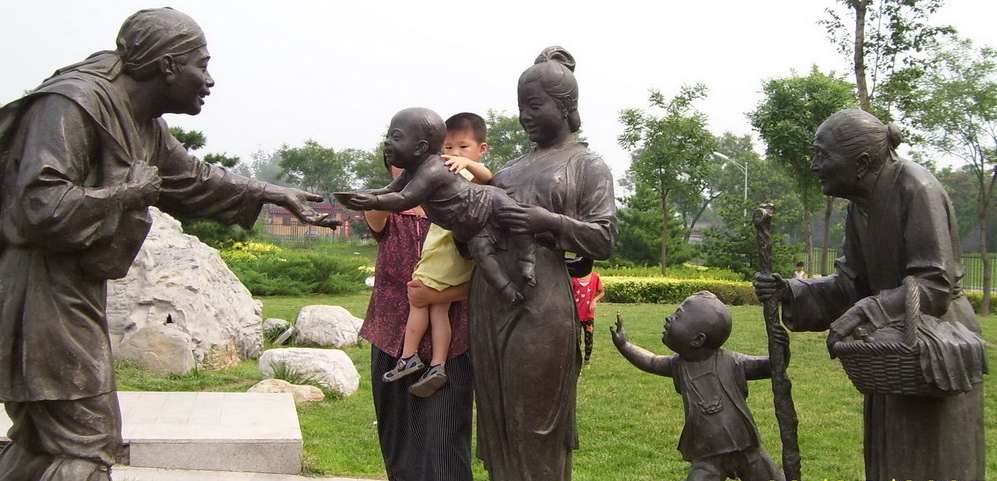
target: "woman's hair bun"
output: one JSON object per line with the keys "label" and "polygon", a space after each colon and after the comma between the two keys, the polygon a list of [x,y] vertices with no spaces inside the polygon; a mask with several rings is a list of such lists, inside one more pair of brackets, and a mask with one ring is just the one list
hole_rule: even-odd
{"label": "woman's hair bun", "polygon": [[903,136],[901,131],[897,125],[893,123],[887,123],[887,140],[889,145],[891,149],[896,149],[903,141]]}
{"label": "woman's hair bun", "polygon": [[536,59],[534,64],[539,64],[544,62],[551,61],[557,62],[563,65],[571,71],[574,72],[576,64],[575,60],[571,54],[565,49],[559,46],[551,46],[544,49]]}

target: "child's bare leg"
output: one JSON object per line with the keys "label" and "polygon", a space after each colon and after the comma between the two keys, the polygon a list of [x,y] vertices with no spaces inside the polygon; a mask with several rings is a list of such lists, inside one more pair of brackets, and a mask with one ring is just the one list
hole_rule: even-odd
{"label": "child's bare leg", "polygon": [[430,365],[435,366],[444,364],[448,357],[449,349],[451,341],[451,326],[449,316],[450,303],[444,303],[440,304],[434,304],[429,306],[429,317],[431,325],[432,347],[432,359]]}
{"label": "child's bare leg", "polygon": [[423,369],[424,365],[417,355],[418,348],[429,324],[429,307],[416,307],[410,305],[409,316],[406,325],[402,354],[395,367],[382,375],[382,381],[387,382],[392,382]]}
{"label": "child's bare leg", "polygon": [[429,306],[417,307],[410,305],[403,344],[402,358],[406,359],[416,354],[418,350],[419,345],[429,326],[430,320],[430,310]]}

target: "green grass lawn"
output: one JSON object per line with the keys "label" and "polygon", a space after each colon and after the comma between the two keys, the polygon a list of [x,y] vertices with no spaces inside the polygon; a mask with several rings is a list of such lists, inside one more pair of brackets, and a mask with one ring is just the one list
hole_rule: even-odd
{"label": "green grass lawn", "polygon": [[[607,329],[616,312],[623,312],[632,341],[658,353],[669,353],[660,343],[661,320],[675,306],[639,304],[605,304],[600,307],[592,363],[583,372],[578,384],[578,417],[581,446],[574,459],[574,479],[581,481],[684,479],[689,466],[675,449],[683,422],[682,402],[669,379],[646,374],[629,365],[613,348]],[[838,362],[827,357],[822,334],[793,333],[790,374],[794,384],[794,398],[800,418],[800,442],[803,459],[803,476],[808,479],[855,480],[862,478],[862,397],[850,384]],[[349,398],[327,401],[298,409],[305,445],[306,471],[315,474],[385,478],[378,446],[370,391],[369,346],[347,349],[362,377],[359,391]],[[198,372],[184,377],[158,378],[126,365],[118,366],[119,385],[122,390],[243,391],[260,379],[255,361],[248,361],[224,372]],[[338,304],[361,318],[366,310],[368,293],[345,296],[277,297],[264,298],[264,316],[294,320],[299,307],[310,304]],[[733,307],[734,330],[726,348],[750,354],[764,354],[766,344],[760,306]],[[780,460],[780,446],[769,381],[752,381],[749,403],[763,438],[764,445],[773,459]],[[986,381],[988,472],[997,474],[997,429],[995,379],[992,374]],[[997,315],[984,318],[984,336],[992,346],[988,353],[991,366],[997,366]],[[475,462],[475,479],[488,479],[479,462]]]}

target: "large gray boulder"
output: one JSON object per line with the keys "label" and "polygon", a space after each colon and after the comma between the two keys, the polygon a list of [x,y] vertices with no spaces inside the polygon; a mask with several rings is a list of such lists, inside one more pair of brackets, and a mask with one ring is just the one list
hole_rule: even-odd
{"label": "large gray boulder", "polygon": [[171,324],[165,325],[152,325],[140,329],[121,343],[118,347],[116,354],[119,359],[130,361],[143,368],[161,374],[186,374],[195,368],[195,361],[192,349],[193,345],[190,335]]}
{"label": "large gray boulder", "polygon": [[337,348],[356,345],[359,339],[358,334],[364,320],[355,317],[347,310],[340,306],[318,305],[310,305],[302,308],[299,312],[295,325],[296,332],[295,337],[295,344]]}
{"label": "large gray boulder", "polygon": [[190,336],[193,355],[198,366],[207,370],[227,368],[244,359],[257,357],[262,352],[262,306],[228,268],[216,250],[199,241],[196,237],[184,234],[179,221],[151,207],[153,222],[150,232],[126,277],[108,283],[107,315],[115,352],[122,343],[147,326],[158,326],[169,322]]}
{"label": "large gray boulder", "polygon": [[259,360],[259,368],[264,378],[274,378],[282,372],[285,376],[289,373],[293,374],[292,382],[299,382],[305,379],[312,381],[341,396],[349,396],[356,392],[359,387],[360,376],[352,361],[346,353],[337,349],[301,348],[281,348],[266,350]]}

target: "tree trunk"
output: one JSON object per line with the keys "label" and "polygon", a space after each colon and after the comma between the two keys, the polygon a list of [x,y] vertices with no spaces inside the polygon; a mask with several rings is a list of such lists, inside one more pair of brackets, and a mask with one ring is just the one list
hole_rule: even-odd
{"label": "tree trunk", "polygon": [[866,111],[871,111],[871,105],[866,78],[866,72],[864,60],[865,20],[866,16],[867,0],[851,0],[851,5],[855,12],[854,58],[854,70],[856,81],[856,86],[861,108]]}
{"label": "tree trunk", "polygon": [[661,204],[663,220],[661,243],[661,251],[660,266],[662,275],[667,275],[667,259],[669,235],[669,214],[667,201],[668,197],[668,191],[664,191],[661,196]]}
{"label": "tree trunk", "polygon": [[830,223],[833,211],[833,198],[829,196],[826,196],[826,203],[824,216],[823,235],[820,259],[820,272],[823,277],[829,275],[829,265],[828,258],[831,228]]}
{"label": "tree trunk", "polygon": [[688,226],[684,235],[684,240],[688,242],[693,231],[695,227],[705,210],[719,195],[708,197],[702,204]]}
{"label": "tree trunk", "polygon": [[980,244],[980,255],[983,266],[983,293],[979,315],[990,315],[992,268],[989,255],[987,241],[988,234],[989,200],[989,195],[986,195],[979,205],[979,224],[980,232],[979,236]]}
{"label": "tree trunk", "polygon": [[803,213],[805,244],[806,254],[805,258],[806,266],[806,271],[809,275],[814,272],[813,265],[813,229],[811,215],[808,208],[804,205]]}

